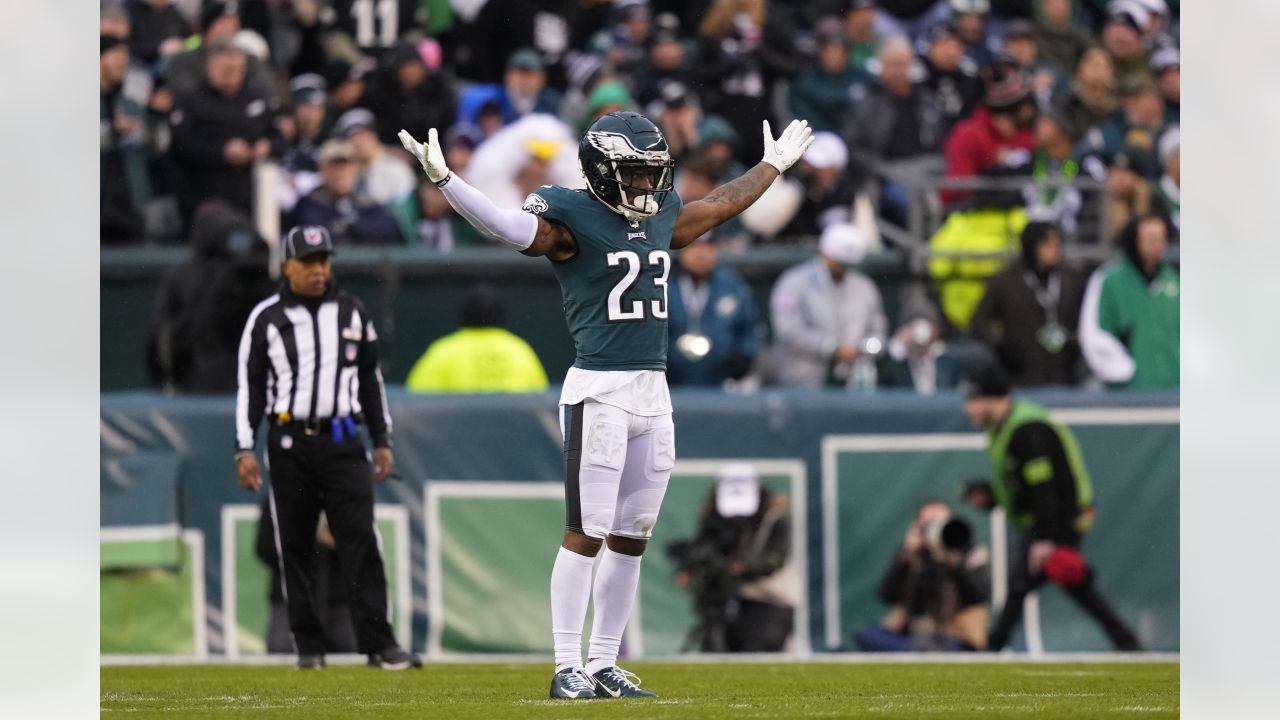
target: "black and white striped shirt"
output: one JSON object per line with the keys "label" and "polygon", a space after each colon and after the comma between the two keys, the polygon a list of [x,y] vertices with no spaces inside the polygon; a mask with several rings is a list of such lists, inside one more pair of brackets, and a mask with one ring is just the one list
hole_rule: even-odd
{"label": "black and white striped shirt", "polygon": [[264,415],[285,420],[303,421],[362,416],[377,447],[390,447],[392,425],[379,364],[377,336],[372,323],[359,300],[331,284],[325,295],[316,299],[298,296],[285,283],[280,292],[259,303],[249,316],[241,338],[238,361],[238,389],[236,407],[236,447],[238,452],[254,450],[256,431]]}

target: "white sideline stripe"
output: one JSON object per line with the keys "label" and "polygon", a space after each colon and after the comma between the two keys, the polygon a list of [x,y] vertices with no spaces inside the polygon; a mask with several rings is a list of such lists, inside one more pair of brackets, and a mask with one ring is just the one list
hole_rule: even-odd
{"label": "white sideline stripe", "polygon": [[145,541],[178,540],[182,535],[182,528],[177,522],[159,525],[100,527],[100,542],[138,542]]}
{"label": "white sideline stripe", "polygon": [[[1023,653],[997,653],[817,653],[803,661],[784,653],[770,654],[689,654],[647,659],[646,661],[693,665],[708,664],[851,664],[1012,664],[1040,665],[1047,664],[1140,664],[1180,662],[1180,653],[1049,653],[1035,659]],[[100,656],[100,666],[193,665],[229,665],[252,666],[292,665],[297,659],[292,655],[247,656],[236,661],[219,654],[202,658],[191,655],[132,655],[106,654]],[[486,654],[447,653],[426,658],[426,664],[547,664],[547,657],[543,654]],[[366,661],[365,655],[335,654],[326,656],[329,665],[363,665]]]}
{"label": "white sideline stripe", "polygon": [[190,549],[192,561],[191,569],[192,575],[193,609],[193,632],[196,657],[203,660],[209,658],[208,637],[208,621],[204,561],[204,535],[200,529],[189,528],[182,531],[182,540]]}
{"label": "white sideline stripe", "polygon": [[[840,452],[897,451],[986,450],[986,441],[983,433],[868,434],[827,435],[821,439],[821,490],[823,525],[823,603],[825,619],[825,643],[828,649],[841,648],[843,632],[840,614],[839,577],[839,534],[837,506],[838,496],[836,461]],[[1180,422],[1180,407],[1120,408],[1097,408],[1070,408],[1049,410],[1053,419],[1064,424],[1082,426],[1108,426],[1154,424],[1176,424]]]}
{"label": "white sideline stripe", "polygon": [[[222,605],[224,621],[224,652],[228,661],[242,660],[248,662],[262,656],[240,656],[238,613],[236,598],[237,587],[234,530],[237,522],[256,522],[260,516],[257,504],[236,504],[223,504],[221,512],[221,539]],[[409,520],[408,508],[397,504],[375,503],[375,523],[382,521],[391,522],[396,541],[396,556],[391,561],[397,585],[395,615],[397,641],[403,647],[410,648],[412,613],[412,579],[410,575]],[[379,540],[379,553],[383,551]]]}

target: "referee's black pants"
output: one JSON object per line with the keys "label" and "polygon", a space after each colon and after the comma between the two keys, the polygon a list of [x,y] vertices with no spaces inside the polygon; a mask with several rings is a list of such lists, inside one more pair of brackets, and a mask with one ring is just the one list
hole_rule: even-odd
{"label": "referee's black pants", "polygon": [[[988,651],[999,651],[1008,643],[1016,625],[1022,616],[1024,601],[1028,594],[1044,583],[1046,578],[1042,573],[1032,577],[1028,565],[1028,554],[1032,538],[1023,533],[1015,541],[1013,550],[1010,554],[1008,593],[1006,601],[996,622],[988,635]],[[1096,589],[1094,585],[1094,574],[1091,567],[1084,581],[1077,585],[1062,588],[1074,601],[1101,626],[1116,649],[1124,651],[1135,650],[1139,647],[1135,636]],[[1079,548],[1078,538],[1072,545]]]}
{"label": "referee's black pants", "polygon": [[327,431],[316,435],[305,435],[299,426],[270,427],[268,454],[272,504],[291,632],[298,654],[324,654],[325,632],[319,616],[314,578],[316,555],[316,532],[320,512],[323,508],[336,546],[342,577],[330,580],[345,582],[359,654],[379,653],[396,644],[389,622],[385,572],[375,533],[373,475],[363,443],[357,436],[335,444]]}

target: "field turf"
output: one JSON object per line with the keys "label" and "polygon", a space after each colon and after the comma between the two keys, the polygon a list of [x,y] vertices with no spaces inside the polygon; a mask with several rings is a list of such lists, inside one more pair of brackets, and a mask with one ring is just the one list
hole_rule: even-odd
{"label": "field turf", "polygon": [[495,665],[432,664],[419,671],[389,672],[357,666],[332,666],[320,672],[302,672],[287,666],[140,666],[104,667],[101,671],[101,710],[104,717],[155,718],[306,718],[310,720],[368,718],[391,720],[414,718],[622,718],[626,720],[669,718],[721,719],[829,717],[982,719],[1011,718],[1167,718],[1179,716],[1179,679],[1177,663],[1075,664],[691,664],[638,662],[626,667],[643,677],[643,686],[662,695],[656,700],[548,701],[549,667],[539,664]]}

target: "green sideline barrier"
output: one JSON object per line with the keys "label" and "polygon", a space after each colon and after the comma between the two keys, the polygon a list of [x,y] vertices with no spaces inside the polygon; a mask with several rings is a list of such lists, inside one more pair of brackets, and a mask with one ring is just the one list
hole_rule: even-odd
{"label": "green sideline barrier", "polygon": [[[443,482],[428,484],[425,503],[428,532],[428,598],[435,598],[430,613],[441,620],[427,640],[431,651],[507,653],[552,652],[548,580],[562,535],[563,511],[562,486],[553,483]],[[643,563],[638,605],[639,612],[631,623],[624,646],[632,653],[667,655],[679,652],[695,623],[691,595],[674,583],[675,566],[665,551],[669,543],[693,537],[716,472],[724,463],[744,459],[678,462],[665,498],[663,511]],[[797,462],[756,461],[764,485],[794,498],[793,488],[804,483],[803,466]],[[804,538],[804,513],[795,505],[793,536]],[[800,541],[798,560],[803,568],[805,545]],[[807,608],[800,608],[800,619],[807,619]]]}
{"label": "green sideline barrier", "polygon": [[[677,389],[673,394],[681,474],[674,480],[644,566],[638,635],[629,639],[629,647],[655,657],[678,649],[692,621],[690,596],[673,585],[664,545],[692,531],[713,470],[689,462],[746,457],[797,470],[763,472],[770,482],[787,482],[774,474],[804,478],[790,490],[803,531],[801,572],[809,617],[798,617],[797,647],[819,651],[844,644],[856,625],[877,619],[885,610],[870,593],[915,506],[927,494],[953,500],[962,480],[989,473],[957,395],[924,398],[900,393],[865,395],[773,391],[747,396]],[[409,611],[402,628],[415,648],[424,649],[436,637],[439,649],[545,649],[547,576],[564,524],[559,490],[564,470],[555,393],[514,396],[419,396],[392,386],[388,395],[396,429],[397,480],[377,486],[377,502],[405,513],[407,552],[394,550],[410,581],[397,588],[396,612]],[[233,397],[168,397],[153,393],[105,394],[101,402],[103,484],[116,494],[102,511],[103,538],[141,526],[166,527],[167,546],[104,551],[105,566],[172,565],[175,532],[203,538],[201,589],[192,600],[196,618],[204,617],[197,600],[209,607],[209,653],[251,652],[249,644],[235,648],[223,630],[229,597],[265,597],[265,589],[224,582],[224,558],[233,556],[239,573],[249,555],[234,531],[223,532],[227,506],[255,505],[255,497],[237,486],[231,455],[234,437]],[[1056,410],[1103,418],[1111,425],[1075,424],[1098,493],[1098,524],[1085,546],[1106,591],[1149,648],[1178,649],[1178,395],[1040,391],[1030,396]],[[1049,650],[1088,650],[1100,647],[1100,635],[1052,588],[1042,593],[1044,643]],[[829,456],[834,437],[969,436],[968,453],[838,453]],[[429,489],[447,484],[481,487],[488,483],[541,488],[533,500],[443,504],[432,521],[425,500]],[[260,622],[236,611],[237,625],[259,634]],[[506,621],[500,634],[480,625]],[[1138,421],[1116,425],[1117,412]],[[433,571],[443,592],[430,592]],[[180,635],[194,638],[196,629],[187,625]],[[428,560],[436,550],[444,553],[439,563]],[[835,644],[827,643],[834,622]]]}
{"label": "green sideline barrier", "polygon": [[169,532],[151,532],[146,528],[112,530],[104,528],[101,541],[100,614],[100,653],[166,654],[200,656],[207,654],[205,616],[203,541],[199,531],[187,530],[178,537],[156,537]]}

